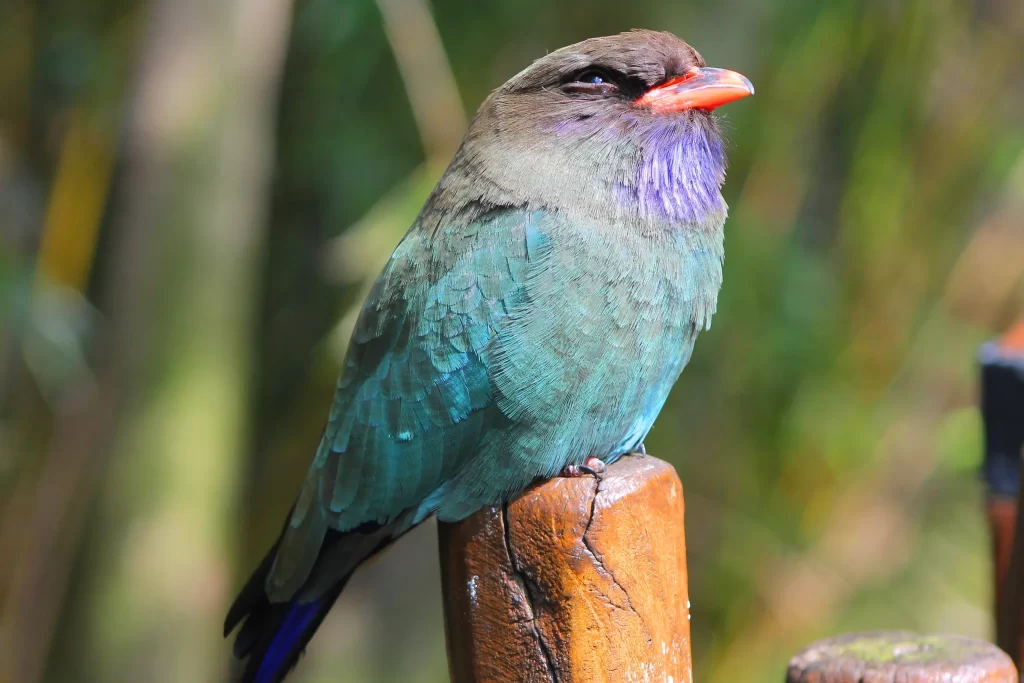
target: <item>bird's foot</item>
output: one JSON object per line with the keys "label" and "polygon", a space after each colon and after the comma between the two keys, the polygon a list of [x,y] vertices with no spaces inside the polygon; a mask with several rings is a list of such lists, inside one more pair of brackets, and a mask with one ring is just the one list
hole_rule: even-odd
{"label": "bird's foot", "polygon": [[647,452],[644,444],[642,442],[629,454],[638,457],[647,457]]}
{"label": "bird's foot", "polygon": [[608,466],[599,459],[591,456],[586,459],[582,465],[568,465],[561,471],[560,476],[569,478],[580,477],[586,474],[597,477],[604,474]]}

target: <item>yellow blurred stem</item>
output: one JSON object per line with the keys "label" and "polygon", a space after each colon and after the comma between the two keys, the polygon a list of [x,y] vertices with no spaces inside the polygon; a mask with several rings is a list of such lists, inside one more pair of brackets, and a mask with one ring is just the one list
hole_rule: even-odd
{"label": "yellow blurred stem", "polygon": [[44,223],[38,260],[37,278],[81,291],[86,287],[93,262],[100,223],[110,187],[114,157],[109,138],[95,131],[82,109],[72,111],[68,128],[63,144]]}

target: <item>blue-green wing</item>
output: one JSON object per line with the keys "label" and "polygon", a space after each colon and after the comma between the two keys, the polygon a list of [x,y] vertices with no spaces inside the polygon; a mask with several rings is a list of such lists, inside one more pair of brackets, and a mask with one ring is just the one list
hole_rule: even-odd
{"label": "blue-green wing", "polygon": [[346,531],[368,523],[385,524],[415,512],[475,450],[486,424],[500,415],[492,401],[489,376],[480,355],[524,295],[524,283],[532,263],[529,243],[540,216],[521,210],[495,210],[466,223],[420,220],[401,242],[370,293],[356,325],[327,426],[284,537],[268,586],[272,593],[287,594],[297,589],[308,577],[328,528]]}

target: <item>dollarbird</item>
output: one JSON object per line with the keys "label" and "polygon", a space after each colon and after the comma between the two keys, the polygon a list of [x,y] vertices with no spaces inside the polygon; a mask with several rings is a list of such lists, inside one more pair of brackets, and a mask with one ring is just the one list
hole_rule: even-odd
{"label": "dollarbird", "polygon": [[750,81],[735,72],[707,67],[697,51],[670,33],[639,30],[584,41],[547,54],[499,87],[482,104],[452,161],[373,286],[356,322],[329,416],[304,484],[279,538],[239,594],[226,617],[225,636],[242,624],[234,645],[234,656],[247,659],[241,679],[247,683],[275,683],[287,675],[354,571],[364,561],[432,514],[442,521],[458,521],[485,506],[506,501],[540,478],[596,472],[626,453],[638,451],[690,356],[698,333],[710,325],[723,275],[723,227],[728,209],[720,192],[726,169],[725,147],[712,109],[753,93]]}

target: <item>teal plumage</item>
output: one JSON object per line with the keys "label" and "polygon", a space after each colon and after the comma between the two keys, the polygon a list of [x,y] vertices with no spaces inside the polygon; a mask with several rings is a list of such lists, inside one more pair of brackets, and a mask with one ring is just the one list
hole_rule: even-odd
{"label": "teal plumage", "polygon": [[[431,514],[450,522],[516,494],[532,482],[594,457],[609,462],[640,446],[690,355],[698,332],[710,324],[722,278],[724,204],[718,191],[724,177],[724,155],[713,117],[703,110],[654,115],[635,106],[630,86],[642,93],[687,68],[704,65],[696,51],[669,34],[635,32],[586,42],[552,53],[499,89],[483,104],[460,151],[370,292],[355,327],[328,421],[304,486],[279,541],[227,615],[227,631],[246,617],[235,654],[250,657],[244,680],[275,681],[283,678],[351,573],[363,560]],[[617,77],[614,107],[606,98],[551,95],[549,87],[597,67]]]}

